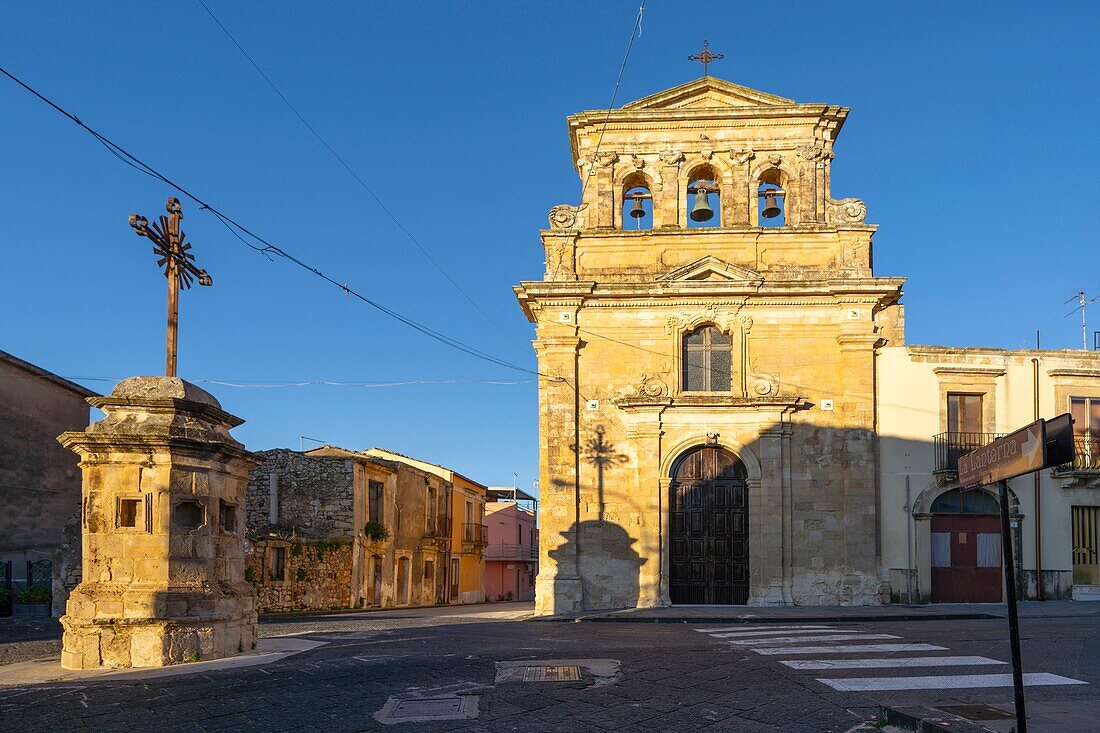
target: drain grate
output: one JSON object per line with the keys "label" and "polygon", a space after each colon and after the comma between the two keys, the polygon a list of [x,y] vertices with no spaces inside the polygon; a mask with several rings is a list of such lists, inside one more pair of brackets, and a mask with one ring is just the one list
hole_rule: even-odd
{"label": "drain grate", "polygon": [[938,709],[951,714],[974,721],[1010,720],[1015,718],[1015,714],[1004,710],[987,705],[975,704],[970,705],[960,705],[938,706]]}
{"label": "drain grate", "polygon": [[581,677],[579,666],[527,666],[524,671],[523,678],[523,682],[546,682],[579,681]]}

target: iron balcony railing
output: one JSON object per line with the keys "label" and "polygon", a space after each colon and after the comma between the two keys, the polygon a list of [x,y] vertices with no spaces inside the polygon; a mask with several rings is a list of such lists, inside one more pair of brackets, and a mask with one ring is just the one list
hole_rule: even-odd
{"label": "iron balcony railing", "polygon": [[451,518],[448,516],[435,516],[429,515],[426,520],[425,537],[449,537],[451,533]]}
{"label": "iron balcony railing", "polygon": [[464,523],[463,541],[469,543],[482,546],[487,545],[487,525],[476,523]]}
{"label": "iron balcony railing", "polygon": [[1100,433],[1087,433],[1074,436],[1075,457],[1073,462],[1058,466],[1053,469],[1055,474],[1085,473],[1100,473]]}
{"label": "iron balcony railing", "polygon": [[958,474],[958,458],[1004,436],[999,433],[965,432],[945,432],[934,436],[935,465],[934,472]]}
{"label": "iron balcony railing", "polygon": [[528,561],[533,561],[538,559],[538,548],[532,545],[504,544],[491,544],[486,547],[485,558],[489,560]]}

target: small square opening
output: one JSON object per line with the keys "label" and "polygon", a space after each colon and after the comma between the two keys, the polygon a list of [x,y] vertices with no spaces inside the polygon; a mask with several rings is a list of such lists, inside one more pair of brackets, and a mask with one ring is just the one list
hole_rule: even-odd
{"label": "small square opening", "polygon": [[118,502],[118,527],[136,527],[141,503],[141,499],[133,499],[121,498]]}
{"label": "small square opening", "polygon": [[223,532],[231,533],[235,533],[237,528],[236,505],[221,501],[220,504],[220,525]]}
{"label": "small square opening", "polygon": [[199,527],[205,523],[205,509],[203,505],[194,501],[181,501],[173,507],[172,518],[173,524],[189,529],[194,529]]}

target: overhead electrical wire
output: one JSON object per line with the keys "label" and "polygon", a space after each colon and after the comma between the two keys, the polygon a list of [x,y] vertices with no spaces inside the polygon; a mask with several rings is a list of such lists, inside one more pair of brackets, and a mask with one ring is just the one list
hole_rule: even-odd
{"label": "overhead electrical wire", "polygon": [[521,342],[499,324],[485,311],[474,300],[428,251],[419,240],[393,213],[375,192],[299,111],[265,72],[203,0],[195,0],[200,5],[274,92],[315,138],[374,200],[381,209],[390,219],[413,243],[421,253],[484,318],[507,337],[517,343]]}
{"label": "overhead electrical wire", "polygon": [[266,255],[274,254],[289,261],[393,319],[451,348],[471,356],[512,370],[539,376],[537,371],[513,363],[483,351],[433,329],[370,298],[349,286],[334,279],[244,226],[180,184],[172,180],[139,158],[86,124],[78,117],[60,106],[1,66],[0,72],[53,109],[84,130],[104,146],[118,159],[139,171],[174,188],[220,220],[229,228],[247,236],[263,246],[257,246],[238,236],[240,240],[252,249]]}

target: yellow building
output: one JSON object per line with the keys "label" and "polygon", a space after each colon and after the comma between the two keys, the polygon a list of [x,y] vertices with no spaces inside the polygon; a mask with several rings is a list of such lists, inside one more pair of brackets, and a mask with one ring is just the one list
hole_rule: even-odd
{"label": "yellow building", "polygon": [[440,477],[450,485],[450,515],[446,520],[450,541],[446,575],[448,602],[456,604],[479,603],[485,601],[484,582],[485,567],[484,550],[487,542],[486,527],[484,519],[487,487],[451,469],[380,448],[363,451],[365,455],[406,464]]}

